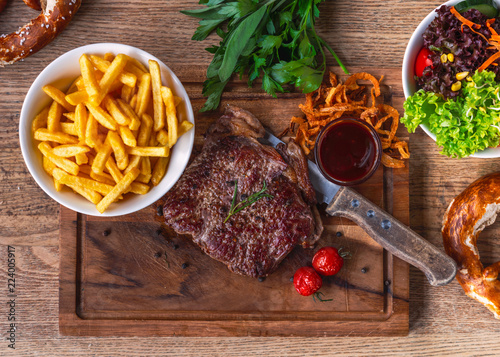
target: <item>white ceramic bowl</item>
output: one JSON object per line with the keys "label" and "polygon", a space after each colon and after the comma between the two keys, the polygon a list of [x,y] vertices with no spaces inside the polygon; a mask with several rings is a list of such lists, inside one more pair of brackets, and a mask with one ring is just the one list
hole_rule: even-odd
{"label": "white ceramic bowl", "polygon": [[116,54],[123,53],[135,58],[147,66],[147,61],[151,59],[155,60],[160,64],[163,85],[167,85],[173,90],[174,94],[182,98],[182,103],[177,106],[177,114],[180,120],[188,120],[194,124],[194,114],[189,98],[183,86],[177,77],[162,61],[142,50],[127,45],[111,43],[99,43],[80,47],[63,54],[47,66],[39,75],[31,86],[25,98],[21,112],[19,131],[21,149],[26,164],[31,174],[39,186],[51,197],[59,203],[73,210],[84,214],[98,216],[116,216],[125,215],[142,209],[152,204],[163,196],[176,182],[184,171],[190,157],[194,140],[194,128],[180,138],[171,151],[171,157],[167,173],[158,186],[153,187],[147,194],[143,195],[128,194],[118,203],[114,203],[101,215],[97,210],[95,205],[66,187],[59,192],[55,190],[53,180],[44,170],[42,166],[42,156],[37,147],[37,142],[33,139],[31,129],[32,119],[52,100],[43,92],[42,87],[47,84],[51,84],[64,91],[80,73],[79,58],[83,53],[102,55],[109,52]]}
{"label": "white ceramic bowl", "polygon": [[[402,73],[403,90],[404,92],[405,98],[407,98],[417,91],[417,87],[414,78],[414,72],[415,60],[418,53],[423,46],[423,40],[422,36],[424,32],[437,15],[435,10],[444,5],[450,6],[460,2],[463,0],[452,0],[446,2],[435,9],[424,18],[412,35],[409,41],[404,55]],[[500,148],[490,148],[473,154],[472,157],[481,158],[493,158],[500,157]],[[432,133],[426,125],[419,125],[433,140],[436,140],[436,136]],[[496,0],[497,5],[499,5],[500,1]]]}

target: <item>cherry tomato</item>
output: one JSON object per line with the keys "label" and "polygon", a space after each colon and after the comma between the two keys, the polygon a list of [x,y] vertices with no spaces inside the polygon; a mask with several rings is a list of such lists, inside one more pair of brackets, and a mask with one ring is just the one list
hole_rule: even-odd
{"label": "cherry tomato", "polygon": [[318,273],[314,269],[310,267],[300,267],[294,275],[294,286],[298,293],[304,296],[308,296],[313,294],[321,288],[322,284],[322,280]]}
{"label": "cherry tomato", "polygon": [[430,65],[432,69],[432,60],[428,56],[432,53],[431,52],[428,48],[423,47],[418,54],[416,58],[415,65],[415,74],[420,78],[423,74],[424,69]]}
{"label": "cherry tomato", "polygon": [[315,270],[319,273],[325,276],[329,276],[334,275],[339,272],[343,265],[344,261],[343,257],[339,253],[337,249],[333,247],[324,247],[319,250],[314,256],[312,260],[312,264]]}

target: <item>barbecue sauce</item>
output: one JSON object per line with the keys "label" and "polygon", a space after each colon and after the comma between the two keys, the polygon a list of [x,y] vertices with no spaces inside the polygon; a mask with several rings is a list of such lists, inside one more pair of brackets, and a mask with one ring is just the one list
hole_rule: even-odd
{"label": "barbecue sauce", "polygon": [[326,127],[320,135],[316,144],[316,159],[320,168],[325,176],[338,184],[349,185],[360,183],[372,175],[376,170],[379,164],[381,155],[380,142],[376,133],[375,134],[362,122],[356,119],[347,118],[336,120]]}

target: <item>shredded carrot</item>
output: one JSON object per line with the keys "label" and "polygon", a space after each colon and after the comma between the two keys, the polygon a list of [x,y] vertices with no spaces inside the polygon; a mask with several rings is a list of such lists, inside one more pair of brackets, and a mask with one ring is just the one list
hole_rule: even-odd
{"label": "shredded carrot", "polygon": [[497,52],[494,54],[479,67],[478,70],[480,72],[487,68],[490,65],[496,60],[499,58],[500,58],[500,52]]}
{"label": "shredded carrot", "polygon": [[495,22],[495,18],[491,18],[493,19],[488,19],[486,22],[486,24],[488,28],[492,34],[493,35],[492,38],[495,36],[498,36],[498,33],[492,28],[491,24]]}
{"label": "shredded carrot", "polygon": [[[463,26],[465,25],[469,27],[471,31],[479,35],[486,41],[491,45],[487,49],[496,49],[500,51],[500,36],[492,26],[495,21],[494,18],[486,20],[486,25],[491,34],[490,38],[488,39],[482,34],[477,31],[473,28],[480,29],[481,25],[475,23],[465,18],[453,7],[451,7],[450,11],[458,20],[462,22],[461,29],[463,33]],[[497,52],[488,58],[478,69],[479,73],[491,65],[498,66],[498,64],[493,62],[500,58],[500,52]]]}
{"label": "shredded carrot", "polygon": [[473,27],[477,28],[475,29],[480,29],[481,27],[481,25],[475,23],[465,18],[452,6],[450,10],[450,11],[458,20],[462,22],[461,29],[462,33],[463,31],[463,26],[466,25],[473,30]]}

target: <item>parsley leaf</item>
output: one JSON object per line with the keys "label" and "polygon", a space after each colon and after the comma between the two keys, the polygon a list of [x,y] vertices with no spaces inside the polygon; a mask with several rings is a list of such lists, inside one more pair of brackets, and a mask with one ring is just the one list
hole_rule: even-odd
{"label": "parsley leaf", "polygon": [[320,85],[326,69],[326,50],[333,56],[344,72],[349,73],[332,49],[315,31],[315,21],[320,15],[318,5],[326,0],[200,0],[200,4],[207,6],[201,9],[180,11],[181,13],[201,19],[192,39],[200,41],[206,39],[208,35],[215,32],[221,39],[219,45],[210,47],[206,50],[214,56],[207,70],[207,79],[204,83],[203,94],[208,97],[201,111],[215,110],[218,106],[222,92],[234,73],[248,77],[248,85],[251,86],[256,79],[262,78],[262,88],[275,98],[277,93],[286,91],[286,85],[290,84],[306,93],[316,90]]}

